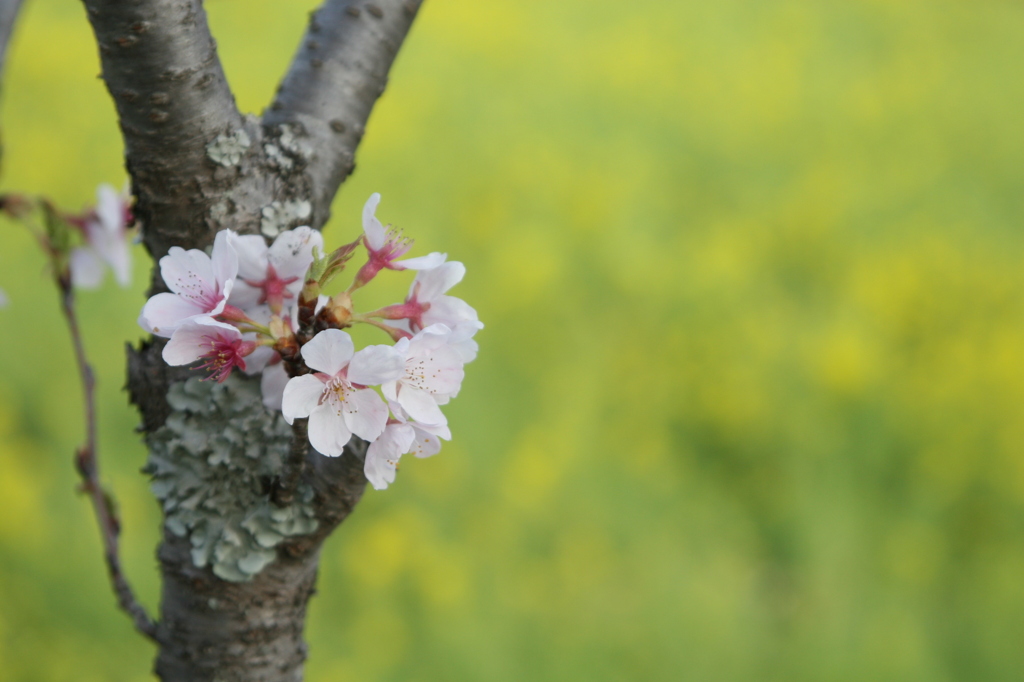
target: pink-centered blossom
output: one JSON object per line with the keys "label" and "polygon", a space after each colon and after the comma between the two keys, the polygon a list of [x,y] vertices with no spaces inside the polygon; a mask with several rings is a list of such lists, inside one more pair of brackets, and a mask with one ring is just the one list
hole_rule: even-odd
{"label": "pink-centered blossom", "polygon": [[394,352],[401,357],[404,365],[402,375],[381,385],[382,392],[389,401],[396,403],[413,419],[420,423],[438,425],[448,422],[439,407],[458,394],[464,375],[462,355],[449,344],[451,329],[438,323],[419,331],[410,339],[401,339],[394,345]]}
{"label": "pink-centered blossom", "polygon": [[375,215],[376,210],[381,198],[379,193],[373,193],[364,205],[362,218],[364,231],[363,242],[369,254],[368,262],[358,272],[355,281],[355,287],[361,287],[375,277],[381,269],[402,270],[408,269],[421,270],[436,267],[444,262],[446,254],[434,252],[424,256],[402,260],[398,260],[410,250],[414,242],[412,239],[404,237],[402,233],[389,226],[386,229]]}
{"label": "pink-centered blossom", "polygon": [[222,382],[226,380],[233,368],[246,369],[247,365],[245,358],[260,346],[254,341],[244,340],[241,332],[236,328],[208,317],[199,317],[186,320],[177,327],[161,353],[166,363],[172,366],[188,365],[201,360],[205,362],[198,368],[209,370],[209,378]]}
{"label": "pink-centered blossom", "polygon": [[340,329],[326,329],[300,348],[305,364],[316,372],[292,378],[285,387],[282,403],[282,412],[287,422],[292,423],[297,418],[309,417],[308,431],[311,444],[324,456],[340,456],[353,434],[368,441],[376,440],[384,430],[388,417],[388,409],[381,397],[367,386],[378,385],[397,378],[404,372],[404,364],[400,356],[389,346],[369,346],[355,353],[351,337]]}
{"label": "pink-centered blossom", "polygon": [[160,293],[150,298],[145,305],[139,319],[140,326],[157,336],[170,337],[178,326],[187,320],[202,316],[212,317],[222,312],[232,291],[238,269],[238,258],[228,239],[234,234],[228,229],[218,233],[210,256],[197,249],[185,250],[179,247],[171,247],[167,255],[160,259],[161,274],[171,293]]}
{"label": "pink-centered blossom", "polygon": [[116,280],[122,286],[128,286],[131,278],[131,259],[127,227],[132,218],[128,195],[124,193],[119,193],[109,184],[101,184],[97,190],[97,205],[83,218],[71,220],[80,226],[86,243],[72,250],[69,263],[72,283],[75,287],[91,289],[99,286],[108,267],[113,271]]}
{"label": "pink-centered blossom", "polygon": [[321,232],[306,226],[282,232],[269,247],[262,236],[254,235],[232,236],[231,243],[238,255],[238,278],[230,296],[230,304],[247,311],[258,304],[267,304],[279,310],[288,299],[294,301],[304,285],[306,274],[313,260],[314,247],[323,255],[324,245]]}
{"label": "pink-centered blossom", "polygon": [[463,279],[465,268],[462,263],[454,261],[445,263],[434,268],[417,273],[405,302],[384,307],[377,314],[390,321],[390,325],[410,334],[435,324],[442,324],[452,330],[451,344],[457,349],[465,362],[475,359],[478,347],[473,337],[484,325],[479,321],[478,312],[462,300],[445,293]]}

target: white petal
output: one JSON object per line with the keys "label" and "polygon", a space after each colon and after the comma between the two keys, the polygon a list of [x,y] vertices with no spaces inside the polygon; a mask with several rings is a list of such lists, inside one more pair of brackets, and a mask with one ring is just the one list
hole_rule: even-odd
{"label": "white petal", "polygon": [[375,217],[375,212],[381,198],[379,193],[373,193],[364,205],[362,217],[363,223],[364,233],[370,248],[375,251],[381,249],[385,243],[386,235],[385,229],[379,220]]}
{"label": "white petal", "polygon": [[344,368],[353,357],[354,345],[349,333],[335,329],[327,329],[319,333],[301,348],[301,353],[308,366],[313,369],[334,376]]}
{"label": "white petal", "polygon": [[126,287],[130,285],[132,271],[130,246],[126,237],[122,234],[117,237],[104,251],[103,255],[111,267],[119,286]]}
{"label": "white petal", "polygon": [[470,338],[459,342],[452,343],[452,347],[459,353],[464,363],[469,363],[476,359],[479,347],[478,343],[474,339]]}
{"label": "white petal", "polygon": [[216,283],[213,267],[209,256],[198,249],[185,250],[179,247],[175,246],[169,249],[168,254],[160,259],[161,274],[164,281],[173,293],[185,296],[200,296],[207,292],[216,292],[219,288]]}
{"label": "white petal", "polygon": [[263,293],[262,289],[250,285],[240,279],[236,279],[230,294],[229,303],[234,306],[240,308],[252,316],[248,309],[256,307]]}
{"label": "white petal", "polygon": [[327,403],[315,408],[310,415],[308,426],[308,433],[310,442],[317,451],[326,456],[335,457],[340,456],[343,452],[352,435],[347,426],[344,419],[335,412]]}
{"label": "white petal", "polygon": [[398,382],[393,380],[393,381],[384,382],[381,386],[381,391],[385,398],[389,403],[396,403],[397,407],[397,398]]}
{"label": "white petal", "polygon": [[409,363],[416,362],[411,368],[417,376],[417,386],[432,393],[435,397],[452,396],[458,393],[464,378],[464,362],[462,357],[456,349],[450,346],[443,346],[432,351],[427,355],[411,359]]}
{"label": "white petal", "polygon": [[[414,429],[414,439],[409,448],[409,452],[415,456],[421,458],[430,457],[440,452],[441,444],[438,434],[432,432],[424,428],[418,424],[414,423],[409,425]],[[450,441],[450,432],[448,432],[448,438]],[[447,426],[443,427],[447,430]]]}
{"label": "white petal", "polygon": [[314,375],[303,375],[289,379],[284,389],[282,399],[282,411],[285,419],[290,425],[295,419],[310,416],[311,412],[317,407],[324,392],[324,382]]}
{"label": "white petal", "polygon": [[433,324],[417,332],[409,342],[407,356],[418,356],[428,354],[435,349],[439,348],[447,344],[452,332],[445,324]]}
{"label": "white petal", "polygon": [[425,256],[417,257],[393,262],[393,265],[406,269],[413,270],[423,270],[436,268],[445,262],[448,255],[444,253],[434,252]]}
{"label": "white petal", "polygon": [[263,404],[270,410],[275,411],[282,411],[283,394],[285,387],[289,380],[287,373],[282,362],[269,366],[264,369],[261,379],[261,388]]}
{"label": "white petal", "polygon": [[266,278],[268,261],[268,248],[263,237],[256,235],[238,235],[233,233],[229,240],[237,255],[238,263],[238,276],[244,279],[256,281],[261,281]]}
{"label": "white petal", "polygon": [[465,272],[465,267],[461,262],[453,261],[428,270],[421,270],[414,279],[410,293],[416,292],[418,302],[430,302],[446,292],[463,279]]}
{"label": "white petal", "polygon": [[375,489],[380,490],[387,488],[389,484],[394,482],[397,464],[402,454],[408,451],[412,444],[414,433],[412,428],[404,424],[392,424],[387,426],[381,436],[370,444],[367,450],[364,468],[364,472],[368,480]]}
{"label": "white petal", "polygon": [[221,230],[216,236],[211,256],[211,263],[218,290],[224,290],[227,284],[238,275],[238,257],[231,243],[232,238],[237,236],[232,230]]}
{"label": "white petal", "polygon": [[282,279],[299,278],[296,282],[289,286],[297,285],[300,290],[305,278],[305,275],[313,260],[313,250],[315,246],[322,254],[324,250],[323,238],[320,232],[309,227],[305,226],[281,233],[275,240],[270,249],[270,261],[273,265],[278,276]]}
{"label": "white petal", "polygon": [[398,402],[411,418],[425,424],[438,425],[447,423],[444,415],[434,399],[428,392],[403,384],[398,391]]}
{"label": "white petal", "polygon": [[145,305],[139,319],[139,324],[149,332],[161,337],[170,337],[174,330],[183,322],[192,317],[204,314],[204,308],[191,300],[169,293],[161,293],[150,298]]}
{"label": "white petal", "polygon": [[104,230],[119,235],[125,230],[125,201],[117,191],[111,185],[104,183],[97,187],[97,203],[95,209],[96,214]]}
{"label": "white petal", "polygon": [[105,269],[105,264],[100,258],[98,253],[92,248],[85,246],[72,249],[69,265],[73,284],[76,288],[91,289],[98,287],[102,281]]}
{"label": "white petal", "polygon": [[168,365],[177,366],[190,364],[211,350],[213,341],[217,339],[235,340],[241,338],[241,333],[233,326],[205,317],[198,317],[187,320],[177,327],[162,352],[162,357]]}
{"label": "white petal", "polygon": [[447,296],[440,296],[430,302],[430,306],[422,315],[423,325],[443,324],[453,329],[463,324],[477,322],[478,318],[477,312],[463,300],[455,297]]}
{"label": "white petal", "polygon": [[373,345],[356,352],[352,358],[349,366],[348,377],[351,382],[367,386],[378,385],[388,381],[397,379],[403,375],[405,370],[405,360],[392,346],[382,345]]}
{"label": "white petal", "polygon": [[342,406],[342,411],[346,424],[353,433],[367,441],[374,441],[383,431],[387,422],[389,412],[387,406],[377,393],[370,389],[359,389],[348,394]]}

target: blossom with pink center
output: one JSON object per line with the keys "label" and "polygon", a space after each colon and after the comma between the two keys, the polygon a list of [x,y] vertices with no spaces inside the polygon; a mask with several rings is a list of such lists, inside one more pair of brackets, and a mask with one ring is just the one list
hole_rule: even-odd
{"label": "blossom with pink center", "polygon": [[395,418],[389,421],[382,435],[368,447],[364,467],[364,473],[373,487],[378,490],[386,489],[390,483],[394,482],[398,464],[402,455],[411,453],[418,457],[428,457],[438,453],[441,448],[440,438],[451,440],[451,433],[446,425],[426,425],[408,421],[401,407],[393,403],[389,403]]}
{"label": "blossom with pink center", "polygon": [[188,365],[201,360],[205,361],[198,369],[209,370],[209,379],[215,379],[219,382],[226,380],[234,366],[244,371],[247,366],[245,358],[260,346],[254,341],[244,340],[241,332],[236,328],[208,317],[200,317],[187,320],[177,327],[161,353],[166,363],[172,366]]}
{"label": "blossom with pink center", "polygon": [[351,337],[339,329],[326,329],[300,348],[305,364],[316,372],[292,378],[285,387],[282,403],[282,413],[289,424],[297,418],[309,417],[308,431],[310,442],[317,451],[326,456],[340,456],[353,434],[368,441],[376,440],[385,429],[388,417],[388,408],[378,394],[368,387],[396,379],[404,373],[404,364],[401,357],[389,346],[369,346],[355,353]]}
{"label": "blossom with pink center", "polygon": [[434,324],[442,324],[452,330],[451,344],[457,349],[466,363],[476,358],[477,344],[472,339],[476,332],[485,326],[479,321],[477,312],[461,299],[446,295],[447,291],[463,279],[465,268],[462,263],[454,261],[445,263],[437,267],[417,273],[405,302],[388,306],[374,313],[391,321],[391,326],[406,332],[417,332]]}
{"label": "blossom with pink center", "polygon": [[139,319],[140,326],[157,336],[170,337],[178,326],[188,320],[201,316],[212,317],[223,311],[233,288],[238,268],[238,258],[229,241],[229,236],[235,234],[229,230],[223,230],[217,234],[211,256],[197,249],[185,250],[179,247],[171,247],[167,255],[160,259],[161,274],[171,293],[160,293],[150,298],[145,305]]}
{"label": "blossom with pink center", "polygon": [[231,293],[230,303],[244,310],[265,303],[278,310],[284,305],[286,299],[296,299],[304,284],[306,274],[313,260],[314,247],[322,254],[325,249],[321,232],[304,226],[280,234],[269,248],[263,236],[253,235],[233,236],[231,242],[238,255],[238,279]]}
{"label": "blossom with pink center", "polygon": [[446,254],[434,252],[425,256],[401,260],[397,260],[410,250],[414,242],[389,226],[386,229],[374,214],[380,201],[380,193],[373,193],[364,205],[362,220],[364,229],[363,242],[369,254],[369,260],[359,271],[355,279],[354,288],[363,286],[377,275],[381,269],[402,270],[408,269],[421,270],[436,267],[444,262]]}
{"label": "blossom with pink center", "polygon": [[101,284],[107,266],[112,270],[117,281],[122,286],[128,286],[131,278],[131,261],[127,227],[132,218],[128,195],[117,191],[109,184],[101,184],[97,190],[97,205],[83,218],[74,218],[70,221],[80,226],[85,238],[85,244],[72,250],[69,263],[73,285],[80,288],[95,288]]}
{"label": "blossom with pink center", "polygon": [[420,423],[436,425],[448,423],[439,407],[457,395],[464,377],[463,360],[458,351],[449,345],[452,330],[438,323],[422,330],[410,339],[402,339],[395,344],[394,351],[402,358],[404,365],[403,374],[394,380],[384,383],[381,388],[384,395],[389,401],[396,403],[413,419]]}

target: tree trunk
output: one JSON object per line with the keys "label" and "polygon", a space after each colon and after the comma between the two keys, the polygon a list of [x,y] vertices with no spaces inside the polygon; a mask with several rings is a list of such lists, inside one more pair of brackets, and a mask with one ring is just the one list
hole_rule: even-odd
{"label": "tree trunk", "polygon": [[[391,64],[419,9],[420,0],[328,1],[312,15],[302,43],[274,101],[263,120],[238,113],[210,35],[201,0],[83,0],[99,46],[104,79],[117,107],[144,245],[156,261],[172,247],[204,248],[222,228],[269,237],[302,224],[322,227],[338,187],[354,167],[353,157],[371,110],[384,87]],[[366,444],[354,439],[342,457],[330,460],[310,451],[301,419],[294,430],[262,405],[258,380],[234,374],[223,385],[201,382],[181,368],[167,368],[160,355],[164,340],[152,339],[137,350],[129,348],[128,389],[142,416],[150,455],[147,467],[164,513],[164,539],[158,553],[163,579],[156,672],[165,682],[301,680],[306,648],[302,635],[308,601],[314,592],[320,545],[358,502],[366,483],[361,466]],[[290,495],[274,495],[289,462],[299,462],[297,485]],[[154,271],[152,294],[165,289],[158,272]]]}

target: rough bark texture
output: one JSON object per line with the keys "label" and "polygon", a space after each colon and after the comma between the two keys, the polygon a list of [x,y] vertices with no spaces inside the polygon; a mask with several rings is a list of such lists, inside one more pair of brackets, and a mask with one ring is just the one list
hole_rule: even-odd
{"label": "rough bark texture", "polygon": [[[276,99],[263,120],[239,114],[226,81],[200,0],[83,0],[99,46],[104,80],[117,106],[144,244],[155,260],[173,246],[205,248],[221,228],[270,236],[299,224],[324,225],[337,188],[353,168],[353,158],[371,110],[383,90],[389,68],[419,8],[420,0],[328,1],[311,17],[310,25]],[[275,545],[276,558],[247,582],[229,582],[216,576],[209,566],[197,567],[190,538],[166,529],[159,553],[163,586],[157,637],[161,646],[156,671],[165,682],[301,680],[306,650],[302,635],[307,603],[314,590],[320,545],[358,502],[366,483],[361,467],[366,444],[359,441],[338,459],[323,458],[302,442],[282,449],[281,460],[294,462],[305,447],[306,461],[298,476],[312,497],[317,530]],[[149,438],[183,413],[168,401],[168,389],[190,376],[188,370],[167,367],[159,356],[164,342],[157,338],[129,350],[128,387]],[[278,482],[265,481],[267,501]],[[154,291],[163,288],[159,276],[154,275]],[[248,416],[262,414],[257,404]]]}

